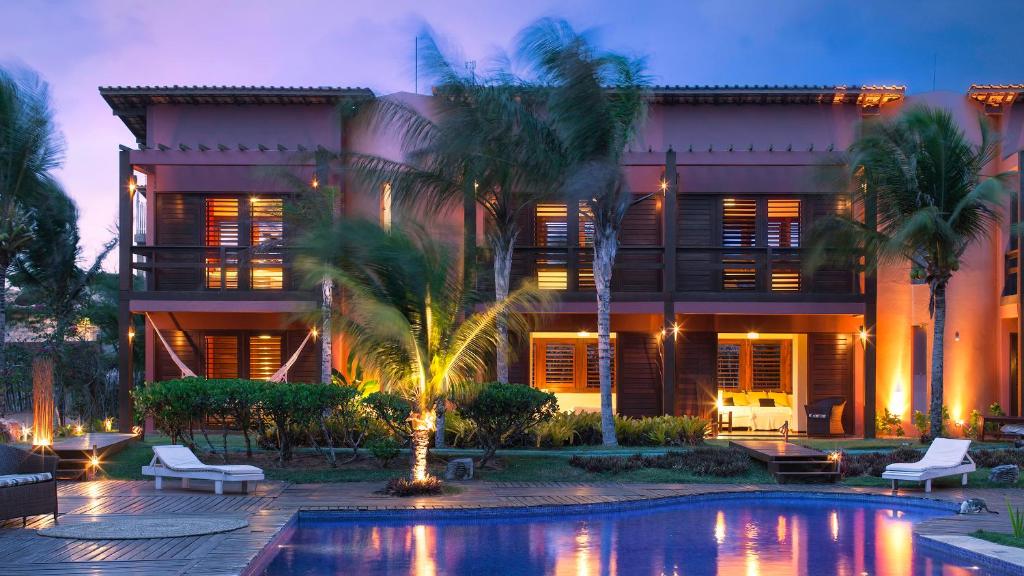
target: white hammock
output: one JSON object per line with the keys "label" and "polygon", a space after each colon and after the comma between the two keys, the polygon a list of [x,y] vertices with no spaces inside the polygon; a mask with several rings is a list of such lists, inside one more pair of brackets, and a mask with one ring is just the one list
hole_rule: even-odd
{"label": "white hammock", "polygon": [[[148,313],[144,316],[149,322],[171,359],[180,370],[182,378],[193,377],[197,377],[196,373],[189,369],[168,343]],[[297,361],[313,333],[312,329],[308,333],[298,348],[285,364],[280,367],[271,377],[268,381],[275,382],[281,382],[286,381],[288,372],[293,365]]]}
{"label": "white hammock", "polygon": [[313,331],[310,331],[295,352],[284,365],[283,365],[273,374],[269,380],[272,382],[281,382],[285,381],[289,370],[298,359],[302,351],[312,335]]}
{"label": "white hammock", "polygon": [[197,376],[193,371],[188,368],[167,342],[157,327],[155,323],[147,312],[145,316],[152,326],[154,331],[168,353],[171,359],[177,366],[180,369],[182,378],[193,377]]}

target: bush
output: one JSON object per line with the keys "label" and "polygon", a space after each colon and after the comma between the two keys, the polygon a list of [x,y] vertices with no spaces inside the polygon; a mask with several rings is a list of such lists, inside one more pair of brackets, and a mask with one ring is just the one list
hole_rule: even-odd
{"label": "bush", "polygon": [[751,459],[741,451],[731,448],[700,447],[686,452],[673,452],[661,455],[647,455],[637,454],[626,457],[611,456],[595,457],[574,456],[569,459],[570,465],[596,473],[610,473],[614,474],[646,468],[673,469],[686,471],[701,476],[731,477],[744,474],[749,471]]}
{"label": "bush", "polygon": [[463,448],[472,446],[476,439],[477,430],[475,423],[465,418],[456,410],[448,409],[444,419],[446,442],[448,446],[459,448]]}
{"label": "bush", "polygon": [[1008,464],[1016,464],[1024,469],[1024,450],[1010,449],[999,449],[997,450],[977,450],[970,453],[978,468],[990,468],[1001,465]]}
{"label": "bush", "polygon": [[363,400],[365,404],[387,429],[400,438],[404,444],[411,436],[412,430],[409,418],[412,411],[412,407],[409,402],[397,395],[379,391],[370,394]]}
{"label": "bush", "polygon": [[423,480],[418,481],[414,481],[404,477],[398,477],[390,480],[383,491],[386,494],[403,497],[427,495],[437,495],[443,493],[443,485],[440,479],[433,477],[429,477]]}
{"label": "bush", "polygon": [[890,412],[888,408],[884,408],[883,413],[876,416],[876,430],[880,433],[886,436],[893,436],[900,437],[904,436],[904,432],[902,424],[902,420],[900,416]]}
{"label": "bush", "polygon": [[548,446],[558,448],[567,444],[573,445],[578,436],[572,413],[565,412],[557,414],[547,421],[536,424],[531,430],[536,447]]}
{"label": "bush", "polygon": [[458,407],[462,416],[475,424],[477,441],[480,447],[484,449],[479,465],[483,466],[487,464],[498,449],[506,445],[509,439],[522,435],[532,426],[551,419],[557,412],[557,400],[554,394],[544,392],[526,385],[494,382],[487,384],[473,399]]}
{"label": "bush", "polygon": [[888,452],[872,452],[857,454],[844,453],[841,458],[841,471],[844,476],[873,476],[880,477],[886,466],[898,462],[914,462],[920,460],[922,453],[915,449],[908,447],[901,447]]}
{"label": "bush", "polygon": [[399,453],[399,445],[397,441],[390,437],[383,437],[374,440],[369,443],[368,447],[374,458],[380,462],[383,468],[387,468],[391,461],[398,457]]}

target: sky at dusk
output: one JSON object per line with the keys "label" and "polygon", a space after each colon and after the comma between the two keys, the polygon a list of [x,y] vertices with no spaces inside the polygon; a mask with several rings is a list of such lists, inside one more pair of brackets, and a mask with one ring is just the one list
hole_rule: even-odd
{"label": "sky at dusk", "polygon": [[[171,2],[0,0],[0,65],[33,68],[51,85],[55,109],[67,146],[65,166],[58,175],[82,211],[81,228],[87,258],[109,237],[116,220],[117,144],[134,145],[134,139],[97,93],[98,85],[249,85],[364,86],[379,94],[414,90],[413,49],[416,35],[427,23],[449,44],[461,48],[462,58],[483,64],[499,50],[509,47],[518,30],[541,16],[566,17],[576,28],[596,28],[603,46],[647,58],[651,73],[658,84],[904,84],[911,93],[936,89],[963,92],[972,83],[1024,83],[1024,44],[1018,39],[1024,19],[1024,2],[882,1],[723,0],[627,1],[522,0],[426,1],[422,0],[229,2],[175,0]],[[430,88],[421,80],[420,92]]]}

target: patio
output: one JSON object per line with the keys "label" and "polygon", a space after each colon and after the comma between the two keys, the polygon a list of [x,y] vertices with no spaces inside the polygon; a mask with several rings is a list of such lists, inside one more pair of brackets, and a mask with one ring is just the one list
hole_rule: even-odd
{"label": "patio", "polygon": [[[889,494],[886,488],[858,488],[832,485],[622,484],[475,482],[459,485],[460,493],[428,498],[399,498],[375,494],[381,483],[355,483],[290,485],[274,482],[262,483],[256,491],[247,495],[233,493],[217,496],[202,490],[179,490],[174,482],[158,493],[151,482],[107,480],[59,485],[61,524],[100,521],[126,514],[233,515],[248,517],[249,526],[234,532],[193,537],[141,540],[66,540],[37,536],[34,530],[52,525],[50,517],[37,517],[23,530],[19,519],[0,524],[0,562],[5,574],[43,576],[53,574],[225,575],[240,574],[298,510],[348,510],[371,511],[414,508],[455,509],[532,506],[568,506],[631,501],[739,491],[792,491],[874,494]],[[979,529],[1010,531],[1008,515],[950,516],[922,523],[915,528],[918,534],[956,545],[964,535]],[[938,488],[931,497],[952,502],[979,496],[1000,511],[1007,496],[1016,507],[1024,506],[1024,494],[1021,490]],[[1024,551],[1017,551],[1013,556],[1024,568]],[[911,497],[924,496],[920,489],[902,493]]]}

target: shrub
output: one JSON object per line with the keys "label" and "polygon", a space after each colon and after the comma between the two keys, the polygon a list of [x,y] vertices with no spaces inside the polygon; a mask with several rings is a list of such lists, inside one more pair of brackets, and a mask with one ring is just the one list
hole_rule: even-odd
{"label": "shrub", "polygon": [[477,432],[476,425],[471,421],[463,417],[460,412],[453,410],[447,410],[446,415],[444,420],[446,440],[447,444],[452,447],[466,447],[471,446],[475,439]]}
{"label": "shrub", "polygon": [[496,450],[507,444],[509,439],[525,433],[531,426],[551,419],[557,412],[557,400],[555,395],[525,385],[494,382],[488,384],[471,400],[459,407],[462,416],[475,424],[477,432],[476,436],[479,446],[484,449],[479,465],[484,466],[493,458]]}
{"label": "shrub", "polygon": [[684,416],[679,418],[680,428],[679,440],[685,444],[692,445],[698,445],[702,444],[710,429],[710,423],[708,420],[694,416]]}
{"label": "shrub", "polygon": [[325,407],[335,406],[339,401],[341,387],[328,384],[267,383],[262,389],[261,405],[266,416],[274,425],[276,431],[279,454],[279,462],[283,463],[291,459],[293,446],[303,432],[308,432],[313,424],[322,416]]}
{"label": "shrub", "polygon": [[172,443],[182,443],[195,449],[195,443],[192,433],[192,417],[197,412],[192,388],[194,383],[202,380],[197,378],[186,378],[165,381],[151,382],[132,391],[135,407],[140,416],[152,418],[155,427],[170,438]]}
{"label": "shrub", "polygon": [[882,434],[888,436],[893,436],[900,437],[904,436],[904,432],[902,424],[902,420],[900,416],[890,412],[888,408],[884,408],[883,413],[876,416],[876,430]]}
{"label": "shrub", "polygon": [[383,491],[386,494],[403,497],[427,495],[436,495],[443,493],[443,485],[440,479],[433,477],[429,477],[423,480],[416,481],[403,477],[398,477],[390,480]]}
{"label": "shrub", "polygon": [[917,429],[919,438],[923,443],[927,441],[930,425],[928,415],[921,411],[915,410],[912,415],[912,421],[915,428]]}
{"label": "shrub", "polygon": [[1024,468],[1024,451],[1013,449],[999,449],[997,450],[977,450],[970,453],[978,468],[990,468],[1001,465],[1008,464],[1015,464]]}
{"label": "shrub", "polygon": [[368,446],[369,449],[374,458],[380,462],[382,467],[387,468],[391,461],[398,457],[399,453],[399,443],[391,437],[382,437],[371,441]]}
{"label": "shrub", "polygon": [[873,476],[880,477],[886,466],[898,462],[914,462],[921,459],[922,455],[918,450],[908,447],[901,447],[888,452],[872,452],[857,454],[844,454],[842,458],[842,468],[845,476]]}
{"label": "shrub", "polygon": [[412,411],[412,407],[409,402],[397,395],[385,392],[379,391],[368,395],[363,401],[366,405],[390,432],[396,435],[404,442],[411,438],[412,430],[409,418]]}
{"label": "shrub", "polygon": [[594,457],[574,456],[569,459],[570,465],[596,473],[610,473],[615,474],[645,468],[671,469],[687,471],[696,475],[705,476],[730,477],[744,474],[749,471],[751,460],[747,455],[736,449],[726,448],[701,447],[685,452],[673,452],[661,455],[646,455],[636,454],[628,457],[614,456]]}
{"label": "shrub", "polygon": [[577,437],[577,431],[570,413],[557,413],[550,420],[533,425],[531,432],[534,437],[536,447],[547,446],[556,447],[561,447],[567,444],[572,445]]}

